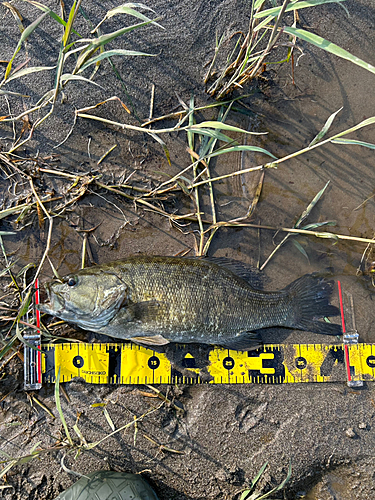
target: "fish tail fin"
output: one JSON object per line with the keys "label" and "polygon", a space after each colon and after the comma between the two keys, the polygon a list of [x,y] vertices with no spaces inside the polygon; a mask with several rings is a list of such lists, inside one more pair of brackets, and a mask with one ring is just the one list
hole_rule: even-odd
{"label": "fish tail fin", "polygon": [[341,335],[342,331],[340,325],[317,320],[321,318],[340,315],[339,309],[329,303],[330,298],[332,294],[334,285],[334,281],[323,278],[316,273],[303,276],[293,282],[284,289],[289,310],[293,311],[287,321],[286,326],[294,328],[327,335]]}

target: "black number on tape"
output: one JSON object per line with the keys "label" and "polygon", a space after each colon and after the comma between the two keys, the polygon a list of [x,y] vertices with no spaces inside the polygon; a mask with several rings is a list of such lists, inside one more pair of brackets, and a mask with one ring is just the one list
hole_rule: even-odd
{"label": "black number on tape", "polygon": [[153,370],[157,369],[160,365],[160,361],[158,357],[154,356],[153,356],[149,358],[148,363],[149,368]]}
{"label": "black number on tape", "polygon": [[305,358],[301,357],[297,357],[295,360],[295,364],[296,368],[301,369],[305,369],[307,365],[307,362]]}
{"label": "black number on tape", "polygon": [[233,358],[231,357],[225,357],[223,361],[223,367],[228,370],[230,370],[234,368],[235,364],[235,362]]}
{"label": "black number on tape", "polygon": [[84,364],[84,360],[83,357],[79,356],[75,356],[72,361],[74,366],[77,368],[82,368]]}

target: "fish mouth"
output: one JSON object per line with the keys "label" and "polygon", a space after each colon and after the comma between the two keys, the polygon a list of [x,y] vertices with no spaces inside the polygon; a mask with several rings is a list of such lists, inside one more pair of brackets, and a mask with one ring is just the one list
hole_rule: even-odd
{"label": "fish mouth", "polygon": [[48,301],[41,304],[37,304],[36,307],[40,312],[48,314],[52,316],[58,316],[64,309],[64,302],[63,298],[58,295],[51,290],[51,284],[46,282],[45,287],[47,293]]}

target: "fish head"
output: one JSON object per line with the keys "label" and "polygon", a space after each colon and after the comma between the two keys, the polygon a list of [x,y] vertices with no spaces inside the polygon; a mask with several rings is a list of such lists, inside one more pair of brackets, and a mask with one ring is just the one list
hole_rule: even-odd
{"label": "fish head", "polygon": [[75,324],[84,329],[90,329],[94,331],[99,331],[111,321],[121,307],[128,299],[128,287],[119,276],[106,270],[96,269],[94,267],[81,270],[74,274],[67,275],[60,281],[47,282],[45,286],[49,301],[39,305],[38,309],[43,312]]}

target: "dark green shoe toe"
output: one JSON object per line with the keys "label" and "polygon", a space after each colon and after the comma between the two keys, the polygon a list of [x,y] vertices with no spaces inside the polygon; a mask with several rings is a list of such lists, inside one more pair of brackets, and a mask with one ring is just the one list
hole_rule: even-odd
{"label": "dark green shoe toe", "polygon": [[99,471],[88,474],[80,479],[72,486],[59,495],[55,500],[158,500],[156,494],[145,480],[140,475],[110,471]]}

